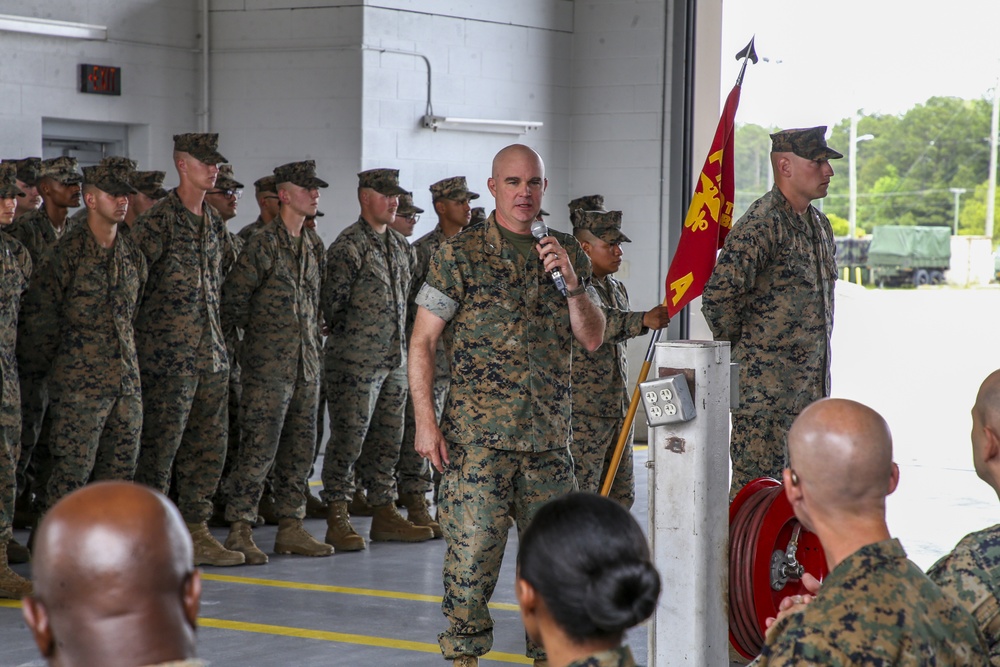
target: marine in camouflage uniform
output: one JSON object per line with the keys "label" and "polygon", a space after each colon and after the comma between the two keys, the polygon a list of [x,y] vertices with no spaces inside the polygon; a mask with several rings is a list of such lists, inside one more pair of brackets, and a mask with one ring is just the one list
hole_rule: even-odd
{"label": "marine in camouflage uniform", "polygon": [[162,187],[166,174],[162,171],[151,170],[153,171],[136,171],[130,175],[129,183],[137,191],[129,196],[129,206],[124,225],[121,226],[119,231],[127,234],[131,232],[139,216],[147,211],[161,199],[167,196],[167,191]]}
{"label": "marine in camouflage uniform", "polygon": [[[598,295],[607,320],[603,346],[591,353],[575,341],[573,353],[573,440],[571,446],[580,491],[600,492],[624,424],[629,404],[626,340],[648,333],[650,325],[661,328],[668,323],[666,309],[661,305],[647,312],[631,312],[627,290],[612,274],[618,270],[622,254],[620,243],[631,241],[621,230],[621,211],[603,211],[603,197],[596,195],[570,202],[570,214],[575,236],[591,259],[594,273],[592,284]],[[635,501],[635,484],[632,460],[632,434],[630,430],[609,497],[629,509]],[[573,208],[574,204],[589,207],[585,209]]]}
{"label": "marine in camouflage uniform", "polygon": [[269,175],[254,181],[255,195],[260,211],[258,218],[252,223],[242,228],[237,235],[244,241],[248,240],[252,234],[276,217],[278,210],[278,197],[273,175]]}
{"label": "marine in camouflage uniform", "polygon": [[125,215],[126,195],[134,191],[119,171],[109,165],[84,168],[84,187],[89,217],[66,233],[43,268],[38,280],[44,303],[42,314],[46,330],[58,334],[47,338],[45,354],[53,359],[48,380],[51,399],[52,426],[50,448],[52,467],[45,496],[46,510],[67,494],[93,480],[117,479],[129,481],[133,478],[142,424],[142,403],[133,322],[147,276],[146,260],[131,238],[116,232]]}
{"label": "marine in camouflage uniform", "polygon": [[754,202],[728,235],[714,271],[704,290],[702,310],[716,340],[731,341],[733,361],[739,363],[740,406],[732,414],[731,454],[732,464],[731,498],[752,479],[763,476],[780,479],[785,459],[785,435],[798,413],[812,402],[830,394],[830,347],[833,325],[836,270],[833,234],[828,218],[808,201],[825,196],[832,170],[828,161],[843,156],[826,146],[824,126],[805,130],[788,130],[771,135],[775,185],[770,192]]}
{"label": "marine in camouflage uniform", "polygon": [[396,499],[395,470],[399,457],[407,392],[406,369],[406,314],[414,261],[413,249],[402,235],[388,227],[398,207],[398,196],[407,192],[399,186],[397,169],[374,169],[359,173],[360,219],[345,229],[327,250],[326,274],[322,290],[322,310],[330,331],[325,348],[324,370],[326,376],[331,438],[324,458],[322,499],[331,506],[327,542],[344,551],[364,549],[364,543],[346,519],[346,506],[354,491],[355,465],[374,511],[370,534],[371,540],[421,541],[433,538],[432,528],[414,526],[399,515],[394,505]]}
{"label": "marine in camouflage uniform", "polygon": [[253,234],[223,286],[223,323],[246,329],[241,351],[244,391],[240,408],[242,440],[227,491],[226,519],[233,524],[226,547],[243,551],[249,563],[267,562],[250,538],[268,471],[273,467],[274,510],[280,521],[275,552],[319,556],[332,554],[332,548],[308,538],[295,549],[286,538],[293,525],[302,533],[308,477],[314,455],[321,361],[319,302],[323,264],[310,236],[304,231],[304,216],[315,213],[320,189],[329,185],[315,175],[315,163],[310,160],[279,166],[274,175],[285,198],[279,217]]}
{"label": "marine in camouflage uniform", "polygon": [[[468,189],[466,177],[456,176],[441,180],[431,185],[430,189],[438,223],[434,230],[417,240],[413,245],[416,258],[407,317],[407,339],[412,330],[417,308],[415,298],[426,277],[430,260],[444,241],[468,227],[471,219],[470,201],[478,199],[480,195]],[[431,526],[437,538],[442,536],[439,524],[426,521],[430,518],[426,506],[426,494],[434,489],[432,470],[427,460],[418,455],[414,447],[415,423],[412,400],[408,397],[405,416],[403,437],[397,474],[397,482],[401,503],[408,508],[408,518],[415,523]],[[436,418],[440,421],[450,380],[450,370],[443,339],[438,344],[435,360],[434,403]]]}
{"label": "marine in camouflage uniform", "polygon": [[29,252],[22,244],[5,233],[14,218],[17,196],[24,193],[16,186],[16,164],[9,162],[0,164],[0,254],[0,598],[19,598],[32,592],[31,583],[8,568],[8,545],[13,539],[13,517],[16,492],[16,468],[20,446],[21,418],[18,373],[15,346],[19,308],[22,295],[28,287],[33,265]]}
{"label": "marine in camouflage uniform", "polygon": [[135,480],[166,493],[175,474],[178,506],[193,535],[196,562],[219,565],[243,564],[244,555],[224,549],[209,532],[205,523],[212,513],[212,499],[221,475],[227,446],[229,361],[219,315],[223,260],[233,249],[224,223],[202,199],[214,185],[220,163],[228,162],[217,150],[217,134],[191,133],[174,136],[175,161],[180,177],[181,185],[138,219],[134,237],[148,260],[149,278],[135,327],[144,399],[144,424]]}
{"label": "marine in camouflage uniform", "polygon": [[[448,457],[440,490],[439,520],[447,543],[442,608],[450,627],[438,637],[444,658],[472,665],[493,646],[493,622],[488,607],[499,574],[512,512],[522,531],[546,501],[576,489],[571,453],[571,361],[574,336],[584,336],[595,349],[604,331],[594,289],[586,289],[591,263],[574,237],[556,231],[542,248],[546,260],[540,261],[534,238],[527,232],[538,213],[545,185],[542,160],[527,146],[513,145],[497,154],[489,187],[497,200],[497,213],[443,243],[430,262],[426,280],[417,297],[418,313],[413,334],[410,376],[414,394],[418,450],[438,465],[445,448]],[[433,362],[438,338],[445,338],[452,379],[439,431],[433,408]],[[570,288],[566,297],[559,293],[545,267],[557,261]],[[542,649],[529,641],[527,655],[543,659]]]}
{"label": "marine in camouflage uniform", "polygon": [[17,206],[15,210],[15,219],[40,207],[42,200],[38,192],[37,187],[42,159],[37,156],[17,159],[3,159],[2,162],[11,162],[15,164],[17,172],[16,185],[22,191],[23,195],[17,197]]}
{"label": "marine in camouflage uniform", "polygon": [[68,217],[68,209],[79,206],[81,177],[75,158],[59,157],[41,161],[38,187],[44,198],[40,208],[18,218],[8,232],[23,243],[31,255],[35,270],[35,278],[24,297],[18,327],[17,353],[22,405],[21,449],[18,465],[18,488],[31,489],[36,494],[35,506],[45,507],[44,494],[50,463],[48,447],[52,418],[48,416],[49,394],[46,379],[51,356],[45,357],[38,342],[55,333],[47,330],[39,317],[44,301],[36,283],[50,255],[50,251],[64,234],[79,223]]}

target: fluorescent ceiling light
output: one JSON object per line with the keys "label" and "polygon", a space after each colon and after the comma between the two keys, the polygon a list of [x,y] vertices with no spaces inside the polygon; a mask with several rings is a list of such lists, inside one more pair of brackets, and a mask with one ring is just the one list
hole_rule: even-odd
{"label": "fluorescent ceiling light", "polygon": [[18,16],[0,14],[0,31],[24,33],[78,39],[106,41],[108,37],[108,31],[106,26]]}
{"label": "fluorescent ceiling light", "polygon": [[423,120],[423,127],[436,131],[442,129],[519,134],[525,134],[530,130],[537,129],[543,126],[543,122],[537,121],[477,119],[424,115]]}

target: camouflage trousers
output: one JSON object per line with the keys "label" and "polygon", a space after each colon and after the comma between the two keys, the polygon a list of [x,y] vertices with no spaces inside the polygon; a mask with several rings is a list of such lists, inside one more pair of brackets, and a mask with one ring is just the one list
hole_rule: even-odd
{"label": "camouflage trousers", "polygon": [[280,382],[263,379],[259,381],[244,372],[243,379],[243,394],[240,409],[242,441],[226,490],[227,499],[226,521],[245,521],[253,525],[268,473],[272,470],[272,490],[276,516],[304,519],[308,477],[314,453],[319,386],[318,382]]}
{"label": "camouflage trousers", "polygon": [[143,373],[141,377],[144,413],[141,443],[135,480],[167,494],[173,473],[176,483],[178,507],[186,522],[201,523],[211,516],[213,508],[211,499],[216,490],[223,469],[228,439],[228,371],[190,376],[168,376]]}
{"label": "camouflage trousers", "polygon": [[49,445],[52,418],[48,413],[49,397],[47,373],[20,370],[19,375],[21,398],[21,407],[20,452],[17,463],[16,477],[18,492],[33,491],[38,495],[38,501],[44,504],[44,494],[51,468]]}
{"label": "camouflage trousers", "polygon": [[732,417],[730,452],[732,471],[730,500],[734,499],[738,492],[748,483],[757,477],[770,477],[780,481],[786,460],[786,435],[796,415],[788,413],[758,410],[751,412],[733,412]]}
{"label": "camouflage trousers", "polygon": [[400,454],[407,389],[406,368],[386,369],[359,369],[327,366],[326,375],[330,424],[330,434],[322,472],[323,490],[321,494],[323,502],[349,501],[354,491],[355,465],[361,483],[367,490],[369,503],[376,507],[392,503],[396,500],[395,470]]}
{"label": "camouflage trousers", "polygon": [[93,480],[132,480],[135,470],[142,427],[143,410],[141,395],[134,394],[115,397],[83,398],[53,392],[53,399],[50,406],[53,422],[50,446],[52,466],[42,509],[47,510],[63,497]]}
{"label": "camouflage trousers", "polygon": [[[397,487],[399,495],[424,495],[434,489],[434,472],[428,460],[421,457],[415,450],[415,418],[412,400],[408,397],[406,403],[403,434],[396,474]],[[448,391],[449,383],[435,380],[433,389],[434,393],[433,397],[436,419],[440,423]]]}
{"label": "camouflage trousers", "polygon": [[[449,628],[437,637],[445,659],[454,659],[461,655],[483,655],[491,650],[493,642],[493,623],[488,604],[497,583],[509,530],[508,516],[513,513],[520,533],[526,528],[540,507],[550,500],[576,490],[572,458],[567,448],[542,452],[520,452],[449,444],[450,463],[446,466],[440,490],[439,520],[446,542],[446,549],[443,572],[444,591],[442,610],[449,622]],[[528,640],[527,655],[533,658],[544,658],[544,650]]]}
{"label": "camouflage trousers", "polygon": [[13,538],[13,519],[16,491],[15,471],[20,447],[20,425],[14,425],[6,426],[0,425],[0,542],[5,544]]}
{"label": "camouflage trousers", "polygon": [[240,405],[242,394],[242,383],[238,380],[234,380],[232,372],[230,375],[228,401],[228,432],[226,454],[223,470],[216,492],[213,498],[213,504],[217,507],[224,509],[227,504],[228,498],[226,494],[227,482],[232,473],[239,451],[241,430],[239,425]]}
{"label": "camouflage trousers", "polygon": [[[600,493],[603,482],[607,474],[621,430],[624,425],[624,418],[611,418],[573,414],[573,441],[570,448],[574,461],[574,467],[579,489],[586,492]],[[629,509],[634,505],[635,496],[635,485],[632,449],[633,431],[630,431],[614,481],[608,497]]]}

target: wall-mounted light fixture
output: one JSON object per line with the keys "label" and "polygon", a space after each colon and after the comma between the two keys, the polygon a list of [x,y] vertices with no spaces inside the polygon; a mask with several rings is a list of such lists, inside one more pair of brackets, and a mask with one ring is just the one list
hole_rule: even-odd
{"label": "wall-mounted light fixture", "polygon": [[543,122],[537,121],[480,119],[436,116],[426,114],[423,118],[423,127],[436,131],[440,129],[483,132],[491,132],[515,134],[524,134],[531,130],[537,129],[543,126]]}
{"label": "wall-mounted light fixture", "polygon": [[108,30],[106,26],[29,17],[0,14],[0,31],[14,32],[76,39],[106,41],[108,37]]}

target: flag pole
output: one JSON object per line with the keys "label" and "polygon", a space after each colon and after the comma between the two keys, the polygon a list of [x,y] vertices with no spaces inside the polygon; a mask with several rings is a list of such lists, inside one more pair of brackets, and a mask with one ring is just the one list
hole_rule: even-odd
{"label": "flag pole", "polygon": [[[652,363],[655,352],[655,348],[660,338],[662,329],[653,331],[644,361],[640,369],[636,384],[633,391],[623,427],[620,433],[606,474],[600,490],[601,495],[607,497],[609,494],[620,465],[634,421],[641,395],[640,385],[647,379]],[[758,59],[754,46],[753,36],[745,48],[736,54],[736,59],[743,61],[735,86],[737,89],[741,86],[748,62],[758,63]],[[669,307],[670,295],[669,291],[663,302],[663,307]]]}

